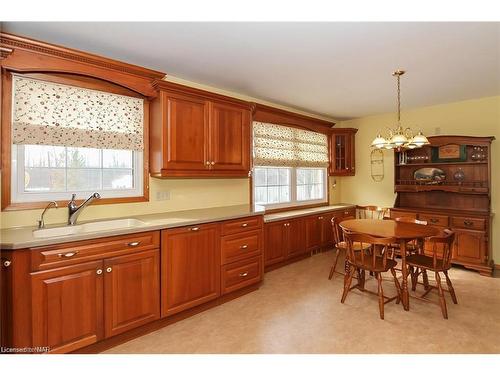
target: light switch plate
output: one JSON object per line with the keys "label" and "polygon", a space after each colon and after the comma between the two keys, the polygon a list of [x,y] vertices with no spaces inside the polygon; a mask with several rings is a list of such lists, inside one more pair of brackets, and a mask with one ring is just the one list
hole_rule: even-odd
{"label": "light switch plate", "polygon": [[170,191],[166,190],[168,191],[157,191],[156,194],[156,200],[159,201],[170,200]]}

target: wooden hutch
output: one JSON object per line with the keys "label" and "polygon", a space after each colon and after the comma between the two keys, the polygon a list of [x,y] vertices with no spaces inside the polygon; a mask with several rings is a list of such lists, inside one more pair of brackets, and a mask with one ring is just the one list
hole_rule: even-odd
{"label": "wooden hutch", "polygon": [[[452,262],[478,271],[483,275],[491,276],[493,271],[493,260],[491,256],[491,215],[490,206],[491,184],[491,143],[495,137],[443,136],[433,136],[428,138],[431,144],[418,149],[395,151],[395,191],[397,195],[394,207],[391,211],[391,217],[409,216],[427,221],[429,225],[451,228],[457,234],[453,250]],[[414,173],[422,168],[434,168],[421,171]]]}

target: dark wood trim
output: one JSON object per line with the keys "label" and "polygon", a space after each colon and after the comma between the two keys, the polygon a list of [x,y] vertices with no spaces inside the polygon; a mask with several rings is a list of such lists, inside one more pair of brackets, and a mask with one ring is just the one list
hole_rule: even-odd
{"label": "dark wood trim", "polygon": [[227,103],[240,106],[245,109],[251,109],[251,103],[249,102],[232,97],[208,91],[188,86],[182,85],[177,83],[161,80],[155,80],[153,83],[153,87],[157,90],[167,91],[171,93],[179,94],[184,95],[194,95],[199,97],[205,99]]}
{"label": "dark wood trim", "polygon": [[165,73],[152,70],[88,53],[27,38],[6,33],[0,33],[0,46],[2,53],[1,64],[3,68],[19,72],[47,72],[70,73],[102,79],[128,88],[137,92],[146,97],[156,97],[156,91],[152,85],[152,80],[164,78]]}
{"label": "dark wood trim", "polygon": [[74,354],[92,354],[99,353],[118,345],[139,337],[187,318],[202,312],[259,289],[262,283],[262,282],[241,289],[220,297],[216,299],[184,311],[178,313],[172,316],[166,317],[152,322],[123,333],[104,340],[72,352]]}
{"label": "dark wood trim", "polygon": [[[95,205],[140,202],[145,202],[149,201],[149,134],[150,104],[148,99],[127,88],[105,81],[91,77],[85,77],[77,75],[64,73],[60,74],[31,73],[21,75],[33,78],[41,79],[52,82],[79,86],[91,89],[115,93],[122,95],[130,95],[144,99],[144,134],[143,169],[143,195],[134,197],[104,198],[94,202]],[[0,143],[1,157],[1,207],[2,211],[26,210],[33,209],[40,209],[46,206],[47,202],[33,202],[11,203],[11,132],[12,84],[12,71],[2,70],[2,92],[1,103],[2,107],[1,126],[1,139]],[[64,206],[68,204],[70,200],[61,200],[57,202],[59,206]]]}
{"label": "dark wood trim", "polygon": [[473,136],[451,135],[439,135],[437,136],[431,136],[427,137],[432,146],[439,146],[448,144],[452,143],[465,144],[469,143],[480,146],[489,146],[493,140],[495,140],[494,136],[481,137]]}
{"label": "dark wood trim", "polygon": [[253,121],[265,122],[302,128],[326,134],[330,132],[335,123],[296,113],[253,102],[251,105]]}

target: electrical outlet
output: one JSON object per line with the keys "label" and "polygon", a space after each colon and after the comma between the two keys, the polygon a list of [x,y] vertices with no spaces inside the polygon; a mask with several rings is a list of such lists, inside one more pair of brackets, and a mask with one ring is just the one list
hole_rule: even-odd
{"label": "electrical outlet", "polygon": [[170,191],[166,190],[168,191],[157,191],[156,194],[156,200],[159,201],[170,200]]}

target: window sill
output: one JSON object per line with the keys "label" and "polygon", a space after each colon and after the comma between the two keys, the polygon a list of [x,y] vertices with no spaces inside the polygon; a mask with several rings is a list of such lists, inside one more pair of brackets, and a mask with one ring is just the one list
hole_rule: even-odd
{"label": "window sill", "polygon": [[[149,202],[149,197],[146,195],[143,196],[131,197],[103,198],[92,202],[92,205],[118,204],[123,203]],[[49,201],[45,201],[43,202],[33,202],[13,203],[7,202],[9,203],[2,207],[2,211],[16,211],[21,210],[42,209],[46,207]],[[68,206],[69,200],[60,200],[56,201],[59,207],[63,207]],[[79,204],[85,200],[78,200],[76,204]]]}

